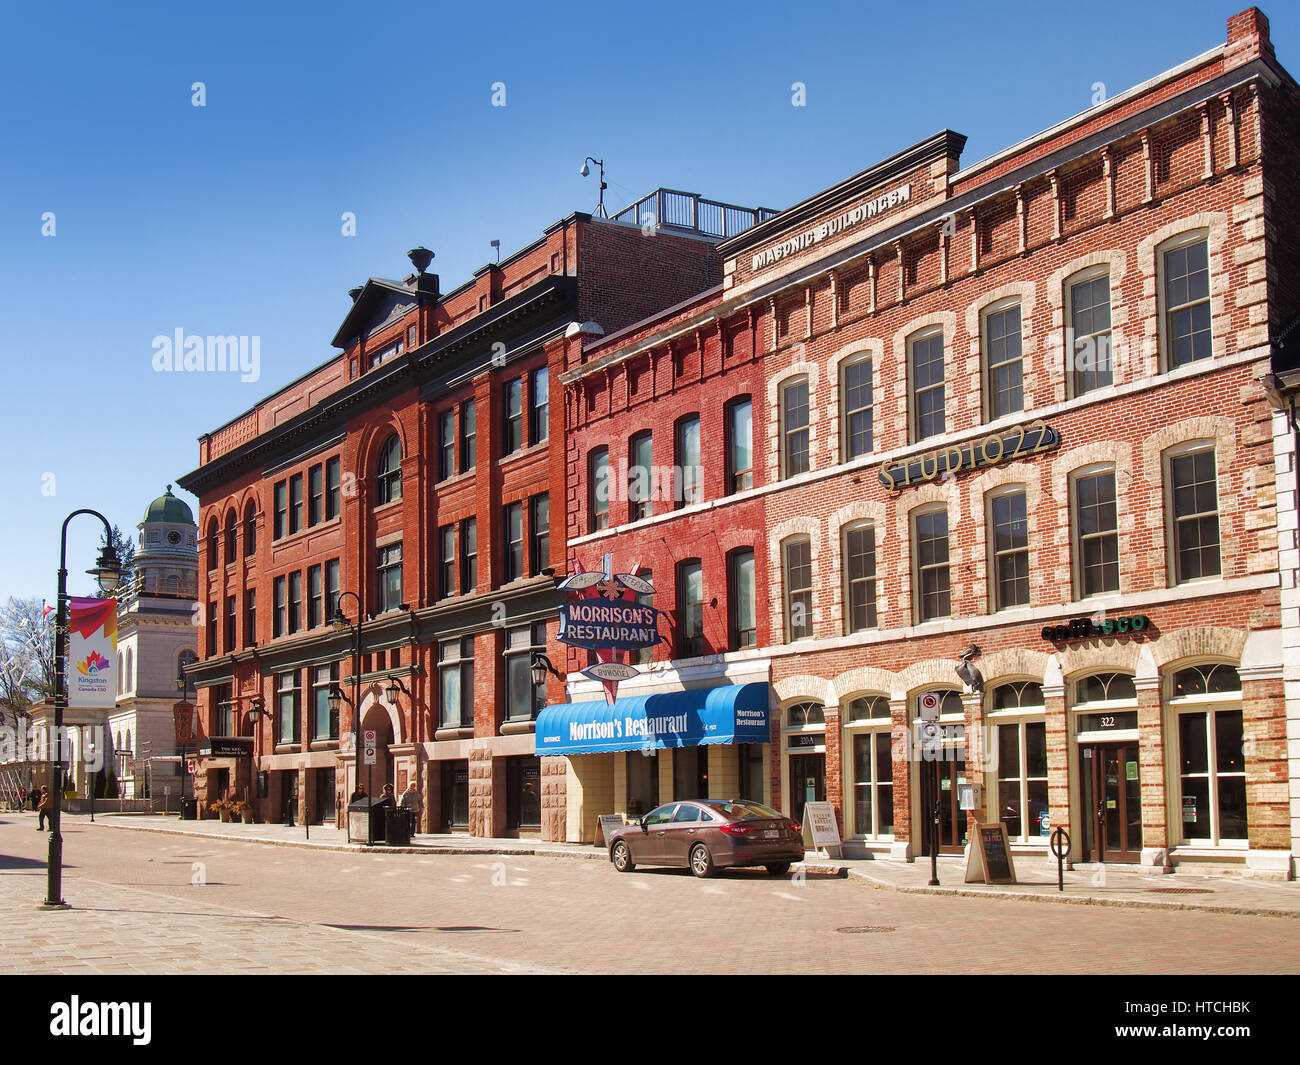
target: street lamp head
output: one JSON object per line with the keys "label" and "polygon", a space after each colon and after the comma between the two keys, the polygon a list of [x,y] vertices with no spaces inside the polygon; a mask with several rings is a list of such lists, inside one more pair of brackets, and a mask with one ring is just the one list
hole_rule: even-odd
{"label": "street lamp head", "polygon": [[121,566],[116,552],[111,546],[107,546],[102,550],[95,567],[86,573],[95,577],[101,589],[106,592],[111,592],[117,588],[121,578]]}
{"label": "street lamp head", "polygon": [[584,178],[590,175],[590,170],[585,161],[584,162],[580,170],[580,176],[584,177]]}
{"label": "street lamp head", "polygon": [[534,652],[531,659],[531,676],[535,686],[539,686],[545,682],[548,673],[559,679],[560,675],[546,655],[540,652]]}
{"label": "street lamp head", "polygon": [[329,689],[327,697],[327,702],[331,714],[338,714],[341,708],[342,698],[341,690],[337,684],[332,684]]}
{"label": "street lamp head", "polygon": [[400,690],[395,680],[391,679],[385,690],[385,694],[390,704],[396,707]]}
{"label": "street lamp head", "polygon": [[341,631],[349,627],[351,622],[339,606],[331,619],[331,625],[337,631]]}
{"label": "street lamp head", "polygon": [[257,696],[251,701],[248,713],[249,720],[252,722],[258,721],[265,711],[265,703],[261,696]]}

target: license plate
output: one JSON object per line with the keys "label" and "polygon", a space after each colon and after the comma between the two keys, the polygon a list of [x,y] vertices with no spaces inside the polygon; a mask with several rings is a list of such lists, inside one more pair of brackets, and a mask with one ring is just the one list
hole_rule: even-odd
{"label": "license plate", "polygon": [[762,833],[764,838],[775,838],[778,836],[778,832],[775,830],[766,830]]}

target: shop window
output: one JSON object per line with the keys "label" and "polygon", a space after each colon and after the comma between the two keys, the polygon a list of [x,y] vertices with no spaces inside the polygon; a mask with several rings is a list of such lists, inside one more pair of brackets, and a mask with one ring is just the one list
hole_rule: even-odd
{"label": "shop window", "polygon": [[853,764],[853,830],[856,835],[871,838],[892,838],[894,830],[892,735],[890,730],[883,729],[854,732],[852,736]]}
{"label": "shop window", "polygon": [[921,334],[908,341],[911,440],[915,442],[945,433],[945,398],[943,333],[941,329]]}
{"label": "shop window", "polygon": [[1048,782],[1045,722],[1041,720],[1022,720],[996,725],[998,758],[997,769],[999,816],[1012,840],[1048,839],[1051,828],[1048,807]]}
{"label": "shop window", "polygon": [[992,596],[998,610],[1030,604],[1029,568],[1029,551],[1026,495],[1023,486],[1015,486],[989,498],[989,548],[991,559]]}
{"label": "shop window", "polygon": [[849,702],[847,710],[847,719],[850,723],[857,722],[879,720],[889,721],[891,717],[891,711],[889,701],[885,696],[859,696]]}
{"label": "shop window", "polygon": [[510,831],[540,829],[541,794],[540,763],[538,758],[530,756],[518,756],[506,758],[506,780],[507,794],[506,799],[507,827]]}
{"label": "shop window", "polygon": [[787,728],[794,729],[813,727],[824,727],[824,709],[821,704],[810,702],[800,702],[792,705],[787,711]]}
{"label": "shop window", "polygon": [[873,448],[873,363],[870,356],[865,354],[854,357],[843,365],[841,372],[840,395],[842,409],[843,459],[847,461],[869,454]]}
{"label": "shop window", "polygon": [[1182,236],[1164,246],[1160,253],[1161,287],[1164,304],[1162,319],[1166,369],[1172,369],[1212,356],[1212,348],[1209,262],[1206,235],[1202,232]]}
{"label": "shop window", "polygon": [[1081,598],[1119,591],[1118,532],[1115,470],[1110,468],[1078,475],[1074,479],[1074,509],[1075,551],[1078,569],[1078,590]]}
{"label": "shop window", "polygon": [[626,752],[627,806],[628,816],[639,816],[659,806],[659,752],[655,750],[638,750]]}
{"label": "shop window", "polygon": [[1178,671],[1174,676],[1172,694],[1174,698],[1242,692],[1241,683],[1237,669],[1232,665],[1218,665],[1198,666]]}
{"label": "shop window", "polygon": [[1070,328],[1066,341],[1071,360],[1067,378],[1070,383],[1070,396],[1079,396],[1113,384],[1113,367],[1111,353],[1111,302],[1109,265],[1104,265],[1078,275],[1067,284]]}
{"label": "shop window", "polygon": [[1247,818],[1242,711],[1238,709],[1185,710],[1176,706],[1178,724],[1180,797],[1182,836],[1187,841],[1199,840],[1214,843],[1231,840],[1241,841],[1247,839]]}
{"label": "shop window", "polygon": [[401,499],[401,443],[399,437],[395,434],[388,438],[381,450],[377,467],[376,502],[380,505]]}
{"label": "shop window", "polygon": [[441,762],[440,786],[441,794],[441,814],[444,830],[463,830],[468,828],[469,802],[469,766],[467,760],[450,760]]}
{"label": "shop window", "polygon": [[990,707],[993,712],[1031,708],[1044,708],[1044,697],[1041,684],[1029,681],[999,684],[992,691],[990,698]]}
{"label": "shop window", "polygon": [[1215,452],[1213,446],[1202,446],[1197,449],[1171,455],[1167,463],[1173,570],[1175,584],[1220,575],[1221,567]]}

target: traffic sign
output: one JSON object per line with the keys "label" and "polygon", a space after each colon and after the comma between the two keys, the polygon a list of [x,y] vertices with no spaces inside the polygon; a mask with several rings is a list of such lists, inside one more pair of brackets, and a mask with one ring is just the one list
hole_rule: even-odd
{"label": "traffic sign", "polygon": [[369,765],[376,765],[376,748],[373,746],[365,746],[363,754],[364,764]]}
{"label": "traffic sign", "polygon": [[922,720],[929,722],[936,721],[940,715],[940,699],[938,693],[928,692],[921,695],[919,702],[920,714]]}
{"label": "traffic sign", "polygon": [[186,769],[188,774],[193,775],[195,771],[195,759],[188,759],[186,763]]}

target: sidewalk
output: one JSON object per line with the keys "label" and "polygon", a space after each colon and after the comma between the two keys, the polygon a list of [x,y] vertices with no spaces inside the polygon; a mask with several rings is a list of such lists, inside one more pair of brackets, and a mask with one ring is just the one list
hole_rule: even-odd
{"label": "sidewalk", "polygon": [[[856,878],[874,887],[903,893],[999,898],[1038,902],[1295,917],[1300,919],[1300,882],[1285,882],[1183,873],[1163,874],[1113,870],[1098,866],[1064,872],[1065,891],[1057,891],[1056,862],[1018,860],[1019,883],[1010,885],[964,884],[965,858],[940,857],[937,887],[929,887],[929,861],[901,862],[882,859],[824,859],[811,854],[801,867],[806,875]],[[532,839],[505,839],[446,834],[419,835],[405,848],[371,847],[348,843],[346,832],[330,826],[311,826],[309,840],[303,827],[288,828],[279,824],[246,825],[213,821],[181,821],[176,815],[96,815],[95,826],[224,840],[355,852],[538,855],[607,861],[605,850],[588,845],[548,842]],[[72,815],[80,825],[90,823],[85,815]]]}

